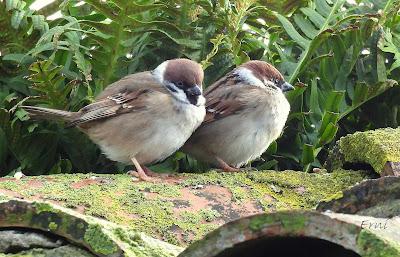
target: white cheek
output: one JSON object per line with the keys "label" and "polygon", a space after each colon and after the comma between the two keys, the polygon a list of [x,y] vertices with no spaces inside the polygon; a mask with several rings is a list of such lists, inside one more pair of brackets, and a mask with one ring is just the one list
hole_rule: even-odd
{"label": "white cheek", "polygon": [[272,82],[272,81],[265,79],[264,80],[264,84],[271,87],[275,87],[275,83]]}
{"label": "white cheek", "polygon": [[264,84],[268,87],[270,87],[276,90],[278,90],[282,91],[280,87],[279,89],[278,85],[277,87],[275,83],[269,80],[265,79],[264,80]]}
{"label": "white cheek", "polygon": [[168,62],[169,61],[164,61],[164,62],[160,64],[157,68],[152,71],[152,74],[157,81],[161,84],[165,83],[164,82],[164,75]]}
{"label": "white cheek", "polygon": [[183,102],[188,103],[190,104],[189,100],[188,100],[186,95],[184,91],[183,90],[178,88],[177,91],[178,91],[177,93],[173,92],[173,93],[177,99]]}
{"label": "white cheek", "polygon": [[252,71],[246,68],[242,67],[236,69],[235,74],[239,76],[242,80],[253,86],[262,87],[260,88],[265,88],[265,86],[263,82],[255,76],[254,75]]}
{"label": "white cheek", "polygon": [[[181,89],[177,87],[176,87],[174,83],[168,83],[167,88],[172,95],[179,101],[190,104],[189,100],[188,100],[186,95],[184,91]],[[169,87],[173,90],[169,90],[168,88]],[[171,91],[174,90],[175,92]]]}
{"label": "white cheek", "polygon": [[200,95],[197,102],[197,106],[204,106],[206,102],[206,100],[203,95]]}

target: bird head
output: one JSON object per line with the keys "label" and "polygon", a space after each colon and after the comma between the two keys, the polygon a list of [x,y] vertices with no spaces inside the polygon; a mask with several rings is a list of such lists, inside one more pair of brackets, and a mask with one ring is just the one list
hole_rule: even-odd
{"label": "bird head", "polygon": [[282,75],[275,67],[268,63],[263,61],[254,60],[245,63],[238,67],[234,72],[236,74],[242,79],[250,84],[255,86],[264,87],[268,89],[279,90],[283,92],[289,91],[295,89],[290,83],[286,82]]}
{"label": "bird head", "polygon": [[202,94],[202,86],[204,75],[202,67],[197,63],[188,59],[171,59],[173,60],[168,60],[159,65],[153,72],[153,74],[159,82],[165,86],[173,96],[179,100],[179,101],[198,106],[205,105],[205,99]]}

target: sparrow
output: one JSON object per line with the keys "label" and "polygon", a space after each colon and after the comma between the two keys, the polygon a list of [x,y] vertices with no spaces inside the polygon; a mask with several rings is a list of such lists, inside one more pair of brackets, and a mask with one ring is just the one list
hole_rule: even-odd
{"label": "sparrow", "polygon": [[207,88],[204,94],[206,101],[206,116],[202,124],[192,135],[182,148],[182,150],[197,159],[211,164],[220,168],[224,171],[239,171],[240,167],[261,156],[272,142],[278,138],[282,132],[290,110],[290,105],[285,97],[284,92],[295,89],[284,78],[278,70],[270,64],[262,61],[254,60],[246,63],[233,70]]}
{"label": "sparrow", "polygon": [[142,180],[153,180],[149,175],[150,171],[146,166],[163,160],[179,149],[201,123],[205,116],[205,99],[202,94],[202,85],[204,74],[201,66],[196,62],[186,59],[174,59],[165,61],[153,70],[129,75],[111,84],[90,104],[75,112],[66,111],[32,106],[21,106],[34,118],[53,120],[64,120],[69,127],[76,127],[88,135],[91,140],[98,145],[104,154],[111,160],[127,164],[133,164],[137,171],[130,173]]}

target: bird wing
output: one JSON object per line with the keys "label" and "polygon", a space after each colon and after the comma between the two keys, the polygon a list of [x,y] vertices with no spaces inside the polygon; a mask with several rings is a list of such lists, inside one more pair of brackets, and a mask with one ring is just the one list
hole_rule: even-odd
{"label": "bird wing", "polygon": [[153,77],[149,71],[144,71],[146,72],[141,72],[133,74],[128,75],[113,83],[109,85],[98,95],[96,99],[97,101],[122,92],[148,88],[152,88],[153,89],[158,90],[163,88]]}
{"label": "bird wing", "polygon": [[206,116],[204,122],[205,124],[213,122],[222,119],[231,115],[237,114],[253,105],[250,95],[254,95],[258,91],[258,88],[253,88],[237,85],[239,86],[224,87],[220,87],[214,90],[208,94],[206,94]]}
{"label": "bird wing", "polygon": [[111,84],[97,97],[95,102],[84,107],[79,111],[77,117],[68,124],[68,126],[74,126],[115,116],[120,114],[147,109],[149,98],[153,98],[157,100],[157,94],[169,94],[158,82],[156,82],[149,72],[142,72],[127,76]]}
{"label": "bird wing", "polygon": [[127,91],[115,94],[88,105],[82,108],[78,113],[77,117],[68,124],[68,126],[72,126],[81,125],[85,123],[111,117],[121,114],[135,111],[142,110],[146,107],[146,99],[149,94],[156,92],[151,89],[139,89],[137,90]]}

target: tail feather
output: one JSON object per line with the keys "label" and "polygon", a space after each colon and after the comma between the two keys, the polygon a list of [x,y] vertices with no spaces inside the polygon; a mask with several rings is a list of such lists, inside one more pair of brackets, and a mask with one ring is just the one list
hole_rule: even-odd
{"label": "tail feather", "polygon": [[70,122],[73,120],[76,115],[76,112],[70,112],[61,110],[45,108],[41,107],[29,106],[21,106],[24,110],[28,112],[30,116],[34,119],[51,120],[61,120],[65,121]]}

